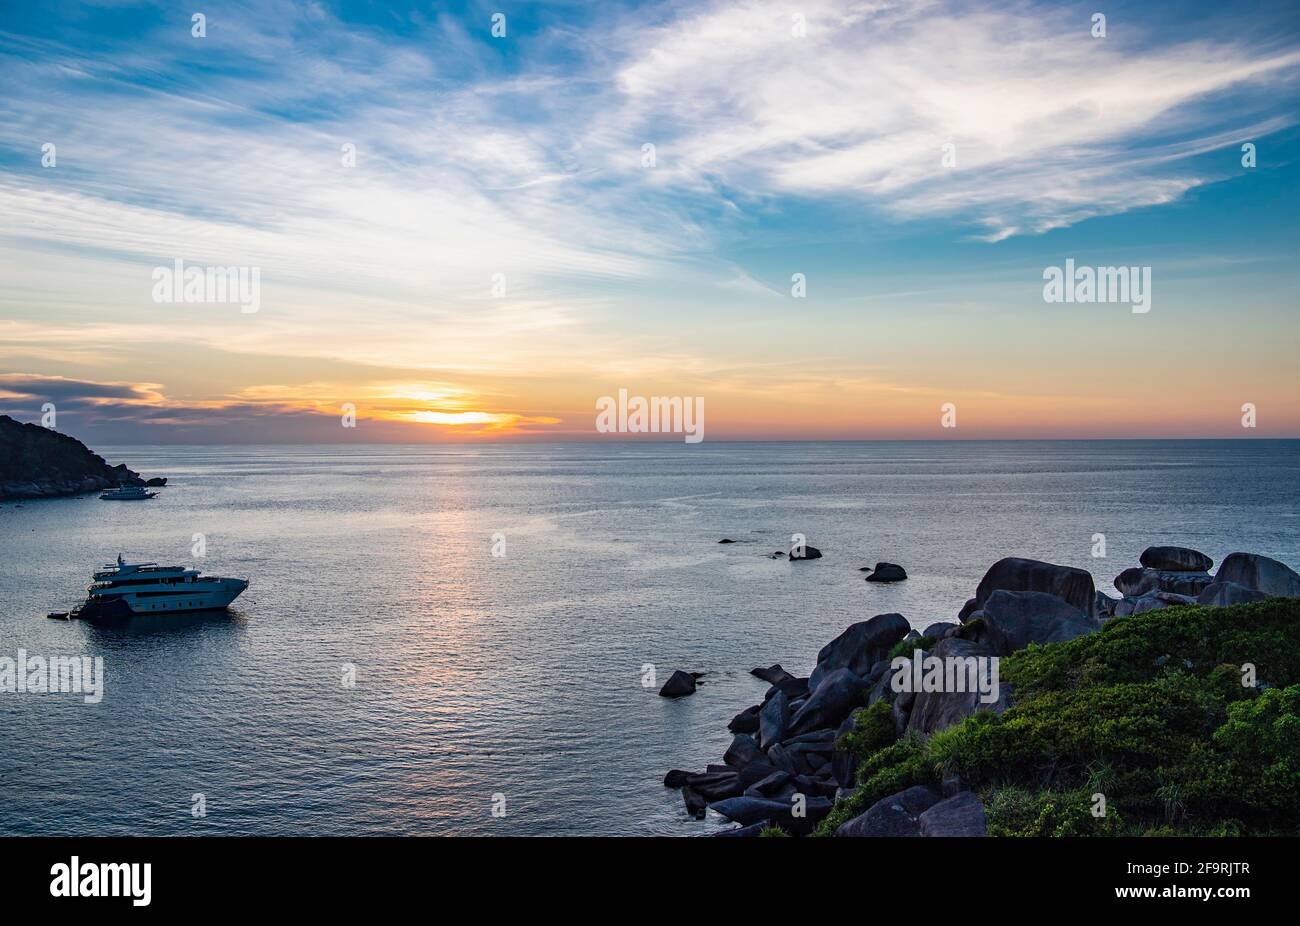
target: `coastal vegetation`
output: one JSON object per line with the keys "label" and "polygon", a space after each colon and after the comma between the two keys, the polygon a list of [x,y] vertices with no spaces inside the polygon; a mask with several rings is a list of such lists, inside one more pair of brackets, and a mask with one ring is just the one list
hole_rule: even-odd
{"label": "coastal vegetation", "polygon": [[925,740],[914,732],[896,740],[885,701],[856,711],[853,730],[841,736],[839,747],[852,751],[861,764],[857,787],[818,827],[824,835],[889,795],[918,784],[938,788],[954,774],[984,800],[990,835],[1294,834],[1300,822],[1300,599],[1274,599],[1224,608],[1199,606],[1172,608],[1112,619],[1096,632],[1067,642],[1030,646],[1003,659],[1002,680],[1014,689],[1013,705],[1003,713],[979,712]]}
{"label": "coastal vegetation", "polygon": [[918,632],[901,614],[884,614],[853,624],[820,650],[809,677],[796,677],[777,664],[751,670],[770,685],[762,701],[738,713],[729,725],[734,737],[722,761],[702,772],[670,771],[664,784],[678,788],[692,817],[713,811],[741,825],[731,835],[756,835],[777,825],[793,835],[878,836],[1023,836],[1276,834],[1300,832],[1300,575],[1284,563],[1259,554],[1231,553],[1211,576],[1212,559],[1186,547],[1148,547],[1137,566],[1115,577],[1119,600],[1099,592],[1087,570],[1010,557],[993,564],[953,622],[939,621]]}

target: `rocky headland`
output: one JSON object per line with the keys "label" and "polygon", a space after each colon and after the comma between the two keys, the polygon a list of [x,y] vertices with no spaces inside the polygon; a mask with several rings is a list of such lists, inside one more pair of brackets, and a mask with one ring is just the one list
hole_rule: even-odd
{"label": "rocky headland", "polygon": [[[1281,562],[1256,554],[1232,553],[1212,575],[1210,557],[1182,547],[1152,547],[1115,579],[1119,600],[1100,593],[1086,570],[1015,557],[995,562],[953,620],[932,623],[919,632],[900,614],[883,614],[853,625],[821,649],[809,677],[797,677],[776,664],[751,670],[770,685],[762,701],[737,713],[728,726],[734,738],[719,763],[698,772],[672,770],[663,783],[680,790],[688,814],[701,818],[710,810],[739,825],[719,835],[923,836],[1291,833],[1300,828],[1300,576]],[[959,665],[997,665],[996,695],[949,684],[910,690],[893,682],[903,674],[917,679],[935,657]]]}
{"label": "rocky headland", "polygon": [[0,414],[0,500],[47,498],[80,494],[129,485],[162,486],[167,480],[160,478],[146,480],[123,464],[112,466],[74,438],[34,424],[22,423]]}

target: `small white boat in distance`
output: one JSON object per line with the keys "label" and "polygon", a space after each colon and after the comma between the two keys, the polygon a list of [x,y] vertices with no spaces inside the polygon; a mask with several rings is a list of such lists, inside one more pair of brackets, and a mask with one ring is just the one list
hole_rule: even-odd
{"label": "small white boat in distance", "polygon": [[100,499],[105,500],[143,500],[155,497],[157,493],[148,491],[142,486],[124,486],[106,490],[101,494]]}
{"label": "small white boat in distance", "polygon": [[116,564],[110,564],[93,574],[94,583],[88,587],[88,600],[71,611],[69,617],[91,620],[129,617],[133,615],[224,609],[248,587],[249,581],[244,579],[201,575],[200,571],[177,566],[160,566],[155,563],[126,563],[119,554]]}

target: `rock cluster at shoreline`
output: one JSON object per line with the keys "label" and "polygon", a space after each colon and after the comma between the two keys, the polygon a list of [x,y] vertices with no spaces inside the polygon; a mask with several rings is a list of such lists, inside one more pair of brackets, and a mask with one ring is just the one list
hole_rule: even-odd
{"label": "rock cluster at shoreline", "polygon": [[[719,835],[754,836],[773,826],[795,835],[809,834],[857,786],[858,759],[843,738],[856,732],[863,713],[887,725],[890,740],[910,734],[924,739],[985,709],[1000,714],[1011,705],[1015,694],[1004,684],[993,703],[982,703],[979,692],[895,692],[891,687],[890,653],[927,649],[930,657],[1003,657],[1032,644],[1061,643],[1096,631],[1110,618],[1187,605],[1230,605],[1274,597],[1300,597],[1300,574],[1278,561],[1254,554],[1232,553],[1211,576],[1212,559],[1197,551],[1178,547],[1150,547],[1142,554],[1140,567],[1123,571],[1114,582],[1124,597],[1114,600],[1097,590],[1088,571],[1028,559],[1006,558],[992,565],[954,621],[932,623],[920,634],[900,614],[883,614],[852,625],[818,653],[816,666],[807,678],[796,677],[778,665],[752,669],[752,674],[770,683],[763,701],[740,712],[728,723],[734,739],[719,763],[697,773],[673,769],[664,780],[666,786],[680,789],[688,813],[701,819],[709,808],[741,826]],[[987,836],[986,814],[979,798],[954,775],[939,788],[916,786],[888,795],[835,829],[836,836]]]}
{"label": "rock cluster at shoreline", "polygon": [[123,464],[112,466],[76,439],[37,425],[22,423],[0,414],[0,500],[47,498],[80,494],[123,486],[162,486],[167,480],[159,478],[146,480]]}

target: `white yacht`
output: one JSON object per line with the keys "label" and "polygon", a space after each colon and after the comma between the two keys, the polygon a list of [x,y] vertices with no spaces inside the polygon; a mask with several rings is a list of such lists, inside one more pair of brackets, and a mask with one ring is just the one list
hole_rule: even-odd
{"label": "white yacht", "polygon": [[88,587],[88,600],[70,613],[72,618],[95,619],[216,609],[224,609],[249,586],[248,579],[202,576],[199,571],[179,566],[161,566],[155,563],[126,563],[119,554],[116,564],[109,564],[93,574],[94,583]]}
{"label": "white yacht", "polygon": [[155,497],[159,493],[147,491],[145,487],[131,485],[105,490],[99,497],[103,500],[143,500]]}

